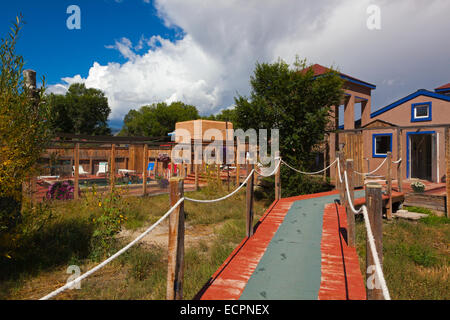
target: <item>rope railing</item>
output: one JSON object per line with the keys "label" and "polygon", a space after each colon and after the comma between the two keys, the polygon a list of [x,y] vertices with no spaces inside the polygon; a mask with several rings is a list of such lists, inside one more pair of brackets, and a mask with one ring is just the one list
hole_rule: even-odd
{"label": "rope railing", "polygon": [[344,173],[345,187],[347,198],[347,202],[352,212],[355,214],[362,212],[364,217],[365,225],[367,233],[367,237],[371,251],[373,259],[375,263],[375,271],[382,290],[383,296],[385,300],[391,300],[387,286],[384,276],[376,247],[374,238],[370,224],[369,218],[366,205],[364,205],[358,210],[356,210],[352,202],[348,185],[347,171],[345,169]]}
{"label": "rope railing", "polygon": [[226,199],[232,196],[240,190],[248,181],[253,175],[255,171],[254,169],[253,169],[241,185],[232,192],[220,198],[208,200],[196,199],[191,198],[187,197],[183,197],[188,201],[202,203],[209,203],[218,202]]}
{"label": "rope railing", "polygon": [[104,261],[77,278],[69,282],[65,285],[43,297],[39,300],[47,300],[52,298],[64,291],[72,287],[95,272],[99,270],[118,257],[125,252],[143,238],[155,228],[173,212],[184,200],[184,198],[180,198],[177,203],[173,206],[155,223],[135,239],[126,246]]}
{"label": "rope railing", "polygon": [[374,170],[370,172],[366,173],[361,173],[355,170],[354,172],[357,174],[364,176],[367,176],[372,174],[379,170],[386,162],[387,160],[387,156],[380,165]]}
{"label": "rope railing", "polygon": [[[265,174],[259,171],[255,170],[255,172],[259,175],[264,177],[268,177],[274,175],[277,171],[279,167],[280,166],[282,161],[280,157],[277,157],[274,159],[278,160],[278,163],[273,171],[269,174]],[[259,167],[263,167],[263,164],[259,163],[258,164]]]}
{"label": "rope railing", "polygon": [[295,168],[291,166],[283,160],[281,160],[284,165],[285,165],[292,170],[297,172],[301,174],[310,175],[315,175],[321,173],[322,173],[332,167],[338,160],[337,157],[329,166],[319,171],[313,172],[304,172]]}
{"label": "rope railing", "polygon": [[401,158],[396,161],[392,161],[393,164],[400,164],[398,163],[402,162],[402,158]]}

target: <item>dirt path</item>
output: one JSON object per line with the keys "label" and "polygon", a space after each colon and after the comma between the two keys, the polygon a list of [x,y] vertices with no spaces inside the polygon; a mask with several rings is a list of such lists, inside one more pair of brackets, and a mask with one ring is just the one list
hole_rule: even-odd
{"label": "dirt path", "polygon": [[[186,223],[185,236],[185,246],[188,247],[197,245],[200,241],[206,241],[207,243],[214,238],[214,228],[218,228],[218,224],[205,226],[206,225],[197,225],[193,226]],[[151,245],[156,245],[164,247],[168,247],[168,228],[169,226],[168,221],[164,221],[153,230],[153,231],[143,238],[140,242]],[[118,236],[119,239],[130,240],[134,239],[140,235],[141,233],[145,231],[146,227],[145,227],[134,230],[123,229]]]}

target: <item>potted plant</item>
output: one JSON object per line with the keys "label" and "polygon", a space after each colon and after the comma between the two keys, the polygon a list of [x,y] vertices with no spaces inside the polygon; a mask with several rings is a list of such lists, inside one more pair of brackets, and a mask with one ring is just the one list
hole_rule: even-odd
{"label": "potted plant", "polygon": [[423,183],[419,181],[414,181],[416,182],[411,183],[411,186],[414,192],[421,193],[423,193],[425,189],[425,184],[423,184]]}

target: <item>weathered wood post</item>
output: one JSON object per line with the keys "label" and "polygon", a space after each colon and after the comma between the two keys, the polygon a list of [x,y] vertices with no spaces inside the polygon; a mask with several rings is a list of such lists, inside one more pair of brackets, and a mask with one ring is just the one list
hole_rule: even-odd
{"label": "weathered wood post", "polygon": [[[399,192],[403,192],[403,186],[402,163],[404,162],[403,159],[397,165],[397,172],[398,190]],[[398,159],[397,160],[402,158],[402,143],[401,145],[402,137],[402,131],[399,127],[397,130],[397,157]]]}
{"label": "weathered wood post", "polygon": [[446,161],[446,215],[448,219],[450,216],[450,164],[450,144],[449,131],[449,127],[445,127],[445,134],[444,132],[445,138],[445,151],[446,157],[445,155]]}
{"label": "weathered wood post", "polygon": [[387,188],[388,202],[386,210],[386,215],[388,220],[392,220],[392,154],[391,152],[387,152]]}
{"label": "weathered wood post", "polygon": [[111,148],[111,154],[110,159],[111,157],[110,164],[110,186],[111,192],[114,188],[115,184],[115,157],[116,151],[115,153],[116,147],[114,143],[112,143]]}
{"label": "weathered wood post", "polygon": [[147,176],[148,170],[147,172],[148,164],[148,145],[146,144],[144,144],[143,153],[143,181],[142,190],[144,197],[147,193]]}
{"label": "weathered wood post", "polygon": [[[246,191],[246,233],[247,237],[249,237],[253,235],[253,222],[254,208],[253,210],[254,204],[254,197],[253,193],[254,185],[254,181],[253,177],[251,177],[247,180]],[[246,168],[248,176],[252,170],[252,166],[248,160],[247,161],[247,166]]]}
{"label": "weathered wood post", "polygon": [[199,164],[195,164],[194,166],[195,174],[195,190],[196,192],[199,188],[199,168],[200,170],[199,166],[200,166]]}
{"label": "weathered wood post", "polygon": [[[183,298],[184,257],[184,245],[185,225],[184,202],[183,202],[170,214],[169,221],[169,231],[168,254],[167,294],[166,295],[167,300],[182,300]],[[170,178],[170,206],[173,207],[184,195],[184,180],[178,177],[178,178]]]}
{"label": "weathered wood post", "polygon": [[79,199],[79,145],[80,147],[79,143],[77,143],[75,144],[74,153],[74,198],[75,200]]}
{"label": "weathered wood post", "polygon": [[239,186],[240,184],[240,146],[239,139],[236,139],[236,145],[237,143],[236,152],[236,185]]}
{"label": "weathered wood post", "polygon": [[[279,165],[277,170],[275,174],[275,200],[280,200],[281,198],[281,165]],[[280,158],[280,154],[279,151],[275,153],[275,160],[277,164],[277,161],[280,161],[279,156]]]}
{"label": "weathered wood post", "polygon": [[342,184],[340,181],[338,176],[337,179],[339,182],[340,201],[341,205],[345,206],[345,186],[344,175],[345,165],[344,156],[342,151],[339,151],[338,154],[339,167],[340,169],[339,171],[337,174],[339,175],[339,172],[340,172],[341,179],[342,177]]}
{"label": "weathered wood post", "polygon": [[[374,240],[379,260],[382,266],[383,260],[382,235],[382,190],[381,185],[374,183],[370,183],[366,185],[366,201],[370,225],[374,238]],[[375,265],[371,248],[367,239],[366,241],[366,285],[367,289],[366,292],[368,300],[383,300],[383,296],[382,291],[379,285],[379,282],[375,273]]]}
{"label": "weathered wood post", "polygon": [[347,215],[347,242],[350,247],[355,247],[356,242],[355,221],[355,213],[351,210],[349,202],[355,203],[354,202],[354,163],[353,159],[347,159],[346,162],[346,166],[350,198],[345,204],[346,211]]}

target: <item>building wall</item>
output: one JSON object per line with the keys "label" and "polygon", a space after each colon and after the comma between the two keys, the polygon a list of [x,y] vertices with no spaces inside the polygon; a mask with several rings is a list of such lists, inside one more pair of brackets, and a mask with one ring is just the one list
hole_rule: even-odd
{"label": "building wall", "polygon": [[[399,126],[419,126],[437,124],[450,124],[450,102],[444,101],[439,99],[423,96],[419,96],[383,113],[371,119],[372,122],[377,119],[386,121]],[[374,169],[380,165],[384,158],[374,158],[372,152],[373,144],[372,135],[380,133],[392,133],[392,148],[393,160],[399,159],[397,147],[397,130],[387,129],[385,130],[369,130],[363,132],[364,145],[365,147],[364,154],[370,161],[370,170]],[[435,132],[437,137],[436,164],[432,174],[434,182],[441,182],[445,172],[445,145],[444,128],[439,128],[433,127],[431,128],[423,128],[418,132]],[[411,112],[412,104],[426,102],[431,102],[432,117],[431,121],[411,122]],[[412,133],[417,132],[417,129],[408,129],[402,130],[401,143],[403,166],[402,168],[404,180],[408,177],[407,166],[408,157],[407,153],[408,149],[408,133]],[[377,174],[385,175],[388,167],[384,166]]]}

